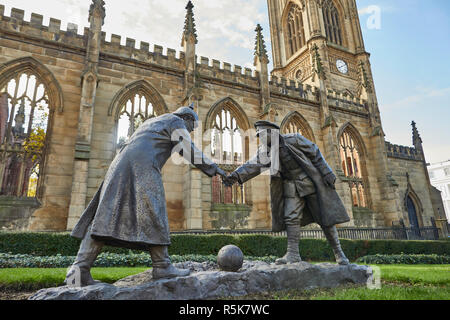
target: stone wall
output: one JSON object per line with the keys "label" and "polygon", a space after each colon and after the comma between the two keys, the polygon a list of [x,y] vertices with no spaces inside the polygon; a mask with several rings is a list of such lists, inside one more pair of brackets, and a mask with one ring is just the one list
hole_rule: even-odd
{"label": "stone wall", "polygon": [[448,236],[448,223],[446,215],[444,208],[443,197],[442,199],[441,191],[436,188],[433,186],[431,186],[431,198],[432,202],[435,212],[435,216],[436,226],[440,229],[441,233],[441,238],[442,236],[445,240]]}
{"label": "stone wall", "polygon": [[400,211],[399,218],[402,218],[407,226],[410,226],[409,222],[408,213],[405,200],[407,192],[411,192],[416,195],[419,200],[418,203],[415,203],[417,211],[420,226],[431,226],[431,218],[435,218],[435,213],[431,200],[429,183],[424,170],[424,165],[422,161],[407,160],[389,157],[389,168],[392,173],[392,178],[398,183],[397,196],[402,201]]}
{"label": "stone wall", "polygon": [[14,230],[18,231],[27,230],[29,224],[30,218],[33,213],[40,205],[40,204],[36,199],[32,198],[24,198],[8,197],[2,196],[0,199],[0,230]]}

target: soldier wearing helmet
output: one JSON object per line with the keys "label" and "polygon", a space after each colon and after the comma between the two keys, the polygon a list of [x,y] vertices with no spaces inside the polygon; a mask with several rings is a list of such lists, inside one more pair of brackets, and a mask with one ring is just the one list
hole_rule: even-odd
{"label": "soldier wearing helmet", "polygon": [[[279,134],[280,126],[267,121],[257,121],[255,125],[258,137],[264,142],[255,156],[227,177],[224,181],[226,185],[230,186],[237,182],[241,184],[257,176],[270,167],[271,173],[272,228],[274,232],[286,231],[288,243],[286,256],[276,260],[276,264],[296,263],[301,261],[299,250],[300,227],[315,223],[321,226],[328,241],[334,252],[336,260],[340,265],[348,265],[349,261],[342,250],[335,225],[351,221],[344,206],[335,189],[336,177],[316,145],[298,133],[283,135]],[[269,160],[267,156],[269,152],[271,156]],[[264,158],[269,161],[262,161]]]}
{"label": "soldier wearing helmet", "polygon": [[171,264],[168,253],[170,243],[169,225],[161,170],[181,141],[187,147],[190,154],[201,155],[201,161],[195,161],[183,154],[185,158],[211,178],[217,174],[226,177],[226,173],[205,156],[195,146],[188,135],[198,126],[199,118],[192,106],[183,107],[174,112],[147,120],[142,124],[123,146],[111,164],[103,182],[72,232],[72,236],[82,240],[76,260],[68,272],[66,279],[66,284],[71,284],[78,273],[81,287],[94,284],[90,270],[102,247],[108,245],[149,251],[152,259],[154,279],[189,275],[190,271],[176,268]]}

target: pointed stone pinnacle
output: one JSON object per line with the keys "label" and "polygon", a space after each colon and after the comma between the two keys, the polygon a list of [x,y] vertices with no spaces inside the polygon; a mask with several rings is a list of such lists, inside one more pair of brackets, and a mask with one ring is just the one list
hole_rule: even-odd
{"label": "pointed stone pinnacle", "polygon": [[104,24],[104,20],[106,16],[105,1],[101,0],[92,0],[92,4],[90,5],[89,16],[89,21],[91,21],[91,19],[94,15],[94,14],[97,9],[99,13],[102,18],[102,25]]}
{"label": "pointed stone pinnacle", "polygon": [[187,4],[186,9],[187,11],[185,21],[184,31],[183,36],[183,40],[187,38],[190,34],[194,37],[196,45],[198,43],[197,38],[195,22],[193,10],[194,6],[192,2],[190,0]]}
{"label": "pointed stone pinnacle", "polygon": [[313,48],[312,46],[313,56],[313,61],[314,69],[318,76],[323,78],[325,77],[325,73],[323,68],[322,61],[317,44],[314,44]]}
{"label": "pointed stone pinnacle", "polygon": [[413,141],[413,145],[416,146],[418,145],[416,144],[422,144],[422,140],[420,136],[419,132],[416,126],[416,122],[414,121],[412,121],[411,126],[412,124]]}
{"label": "pointed stone pinnacle", "polygon": [[262,34],[262,28],[259,23],[255,30],[257,34],[256,36],[255,51],[255,56],[259,57],[261,59],[266,59],[268,63],[268,57],[265,43],[264,38]]}

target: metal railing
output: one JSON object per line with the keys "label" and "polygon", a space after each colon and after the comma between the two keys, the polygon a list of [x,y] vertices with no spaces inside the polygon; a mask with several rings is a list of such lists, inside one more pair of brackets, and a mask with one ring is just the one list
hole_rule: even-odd
{"label": "metal railing", "polygon": [[[340,239],[363,240],[439,240],[439,228],[435,227],[412,228],[400,227],[394,227],[390,228],[337,228]],[[192,234],[196,235],[217,234],[228,234],[233,235],[252,234],[256,234],[276,236],[286,236],[286,232],[273,232],[269,230],[191,230],[189,231],[172,232],[172,234]],[[324,239],[325,235],[321,229],[301,229],[300,238],[316,239]]]}

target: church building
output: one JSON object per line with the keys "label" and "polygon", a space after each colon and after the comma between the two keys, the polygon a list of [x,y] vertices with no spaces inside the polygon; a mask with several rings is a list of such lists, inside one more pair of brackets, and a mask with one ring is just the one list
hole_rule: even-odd
{"label": "church building", "polygon": [[[145,120],[173,111],[181,106],[193,103],[202,123],[199,143],[210,150],[211,159],[230,173],[256,152],[253,124],[260,119],[278,123],[283,133],[299,133],[317,144],[337,176],[336,188],[346,207],[352,221],[339,227],[382,228],[402,225],[418,229],[437,225],[441,229],[448,224],[439,207],[439,197],[430,183],[422,142],[416,123],[412,122],[412,146],[399,146],[386,141],[370,64],[370,55],[365,48],[355,0],[267,0],[270,24],[273,70],[268,70],[269,56],[260,25],[255,26],[254,70],[197,55],[197,33],[192,2],[187,3],[185,21],[180,21],[181,51],[141,42],[126,37],[125,45],[121,45],[121,36],[113,34],[108,42],[102,29],[106,14],[104,0],[92,0],[90,10],[86,13],[90,26],[80,31],[77,25],[69,23],[66,31],[61,29],[61,21],[50,17],[49,26],[43,24],[43,15],[32,13],[30,21],[24,21],[24,10],[13,8],[9,16],[0,8],[0,228],[40,231],[64,231],[72,229],[101,184],[110,164],[121,146]],[[169,160],[162,171],[171,231],[208,230],[271,230],[269,176],[262,175],[242,185],[225,188],[218,177],[210,178],[191,165],[179,164]]]}

